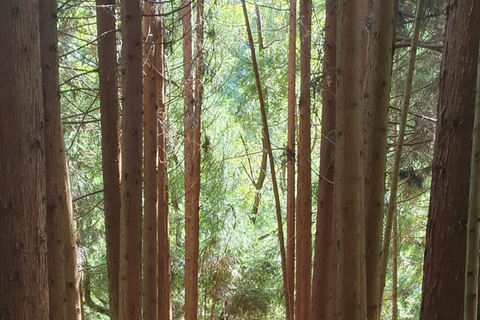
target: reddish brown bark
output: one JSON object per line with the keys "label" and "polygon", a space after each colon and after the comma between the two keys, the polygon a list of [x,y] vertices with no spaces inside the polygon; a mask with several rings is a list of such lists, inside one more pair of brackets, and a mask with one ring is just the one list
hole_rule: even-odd
{"label": "reddish brown bark", "polygon": [[45,199],[44,117],[42,99],[42,86],[40,46],[38,34],[39,24],[38,18],[39,12],[38,1],[8,0],[0,2],[0,18],[2,31],[0,36],[0,123],[0,175],[2,182],[0,186],[0,260],[0,319],[11,320],[48,320],[47,249]]}
{"label": "reddish brown bark", "polygon": [[[167,156],[167,116],[165,102],[164,53],[164,29],[163,18],[157,19],[157,44],[155,49],[156,59],[156,67],[158,71],[157,86],[158,122],[158,200],[157,204],[158,206],[158,317],[162,320],[168,320],[172,318],[171,296],[170,289],[170,255],[169,234],[168,179]],[[158,12],[162,12],[163,7],[160,4]]]}
{"label": "reddish brown bark", "polygon": [[56,0],[40,0],[39,5],[40,13],[40,37],[42,69],[43,100],[45,123],[46,196],[47,206],[47,236],[49,271],[50,319],[81,319],[79,280],[76,255],[76,246],[73,229],[73,214],[68,173],[63,135],[61,124],[58,64],[56,13]]}
{"label": "reddish brown bark", "polygon": [[200,130],[194,97],[193,60],[192,11],[192,2],[189,0],[182,0],[183,44],[184,91],[184,144],[185,170],[184,174],[185,182],[185,278],[184,282],[185,288],[185,320],[196,320],[198,317],[198,267],[199,245],[199,202],[200,178],[197,174],[199,167],[200,144],[196,144],[196,130]]}
{"label": "reddish brown bark", "polygon": [[447,20],[444,49],[440,77],[437,129],[434,150],[431,198],[428,217],[421,314],[420,320],[436,319],[451,320],[463,318],[463,308],[464,278],[466,255],[466,241],[470,167],[472,145],[473,115],[475,100],[475,89],[479,40],[480,36],[480,1],[467,0],[462,2],[449,1],[447,7]]}
{"label": "reddish brown bark", "polygon": [[122,61],[123,65],[122,98],[123,103],[122,124],[121,206],[120,265],[119,308],[119,320],[139,320],[141,316],[141,277],[142,245],[141,232],[142,218],[141,214],[142,206],[142,64],[142,37],[141,22],[142,14],[140,1],[134,0],[121,2],[122,42]]}
{"label": "reddish brown bark", "polygon": [[301,0],[299,13],[300,35],[300,88],[299,111],[298,154],[297,198],[296,209],[296,254],[297,258],[296,271],[296,288],[295,319],[300,320],[310,320],[311,312],[310,306],[311,300],[311,249],[312,245],[311,224],[311,215],[312,211],[311,204],[311,125],[310,116],[311,112],[310,81],[311,28],[311,0]]}
{"label": "reddish brown bark", "polygon": [[120,214],[120,171],[119,167],[120,157],[119,114],[117,75],[117,65],[115,21],[115,12],[110,0],[97,0],[97,33],[99,37],[98,44],[99,74],[99,94],[101,118],[102,148],[102,169],[104,185],[104,206],[107,264],[110,316],[112,320],[117,320],[119,309],[119,294]]}
{"label": "reddish brown bark", "polygon": [[157,311],[158,287],[157,276],[158,272],[157,257],[157,191],[157,133],[157,89],[156,84],[157,76],[155,62],[155,45],[157,32],[156,31],[155,19],[153,16],[153,4],[145,1],[144,6],[143,33],[144,40],[143,49],[143,68],[144,72],[143,89],[144,93],[143,97],[144,119],[144,210],[143,249],[143,319],[157,319],[158,314]]}
{"label": "reddish brown bark", "polygon": [[333,319],[334,306],[335,272],[335,262],[333,240],[333,195],[335,136],[335,103],[336,81],[336,0],[328,0],[326,4],[325,37],[323,71],[324,77],[322,83],[322,135],[320,155],[320,173],[318,193],[316,235],[312,290],[312,320],[320,320]]}
{"label": "reddish brown bark", "polygon": [[289,48],[287,76],[288,104],[288,134],[287,157],[287,241],[286,264],[287,286],[287,302],[289,306],[290,312],[287,316],[287,320],[293,320],[294,308],[294,298],[295,256],[295,165],[296,161],[295,152],[296,122],[296,97],[295,93],[296,71],[296,0],[290,0],[289,15]]}
{"label": "reddish brown bark", "polygon": [[335,243],[336,247],[337,265],[336,319],[347,320],[363,320],[367,317],[366,304],[365,263],[365,237],[364,188],[363,129],[362,125],[363,119],[363,72],[361,60],[362,37],[361,28],[362,24],[361,17],[362,2],[358,0],[354,1],[340,0],[337,5],[338,21],[337,35],[336,112],[336,126],[334,204]]}
{"label": "reddish brown bark", "polygon": [[394,0],[373,0],[371,7],[371,21],[368,34],[368,47],[366,57],[366,70],[364,91],[365,171],[365,223],[366,245],[366,275],[367,297],[367,320],[378,320],[381,300],[381,283],[379,275],[381,262],[383,218],[385,207],[385,180],[387,149],[387,138],[388,112],[390,96],[390,84],[392,61]]}

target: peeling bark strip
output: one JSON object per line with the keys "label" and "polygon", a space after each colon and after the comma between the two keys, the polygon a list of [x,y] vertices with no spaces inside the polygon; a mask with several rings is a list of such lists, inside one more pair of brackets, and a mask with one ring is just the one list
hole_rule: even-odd
{"label": "peeling bark strip", "polygon": [[45,125],[42,101],[42,83],[39,35],[39,12],[38,1],[24,0],[0,0],[0,19],[1,23],[0,42],[0,162],[0,266],[0,319],[11,320],[47,320],[49,316],[47,273],[47,258],[45,198],[46,194],[44,130]]}
{"label": "peeling bark strip", "polygon": [[119,320],[141,320],[141,294],[142,290],[141,281],[142,242],[141,233],[142,217],[141,213],[142,207],[142,89],[142,38],[141,21],[142,17],[141,4],[139,0],[121,1],[122,45],[122,72],[123,76],[122,89],[123,112],[122,117],[121,198],[120,272],[119,303]]}
{"label": "peeling bark strip", "polygon": [[464,293],[464,278],[465,274],[467,221],[469,188],[475,96],[475,89],[480,31],[480,1],[474,0],[456,1],[452,0],[447,3],[447,21],[443,54],[440,76],[437,129],[434,150],[431,197],[428,217],[421,314],[420,320],[429,320],[433,319],[452,320],[463,319]]}
{"label": "peeling bark strip", "polygon": [[117,71],[116,40],[114,8],[111,4],[111,0],[97,0],[97,34],[99,38],[98,42],[99,76],[99,92],[101,119],[102,145],[102,169],[104,185],[104,205],[108,284],[110,316],[111,320],[118,320],[119,304],[119,276],[120,232],[120,174],[119,170],[120,152],[119,121],[119,113]]}
{"label": "peeling bark strip", "polygon": [[57,48],[58,39],[57,32],[56,9],[57,4],[56,0],[39,0],[40,13],[40,44],[42,67],[43,100],[45,124],[45,143],[46,179],[48,258],[50,319],[54,320],[59,319],[81,319],[80,293],[76,251],[76,243],[73,228],[73,213],[70,187],[63,135],[61,124],[59,87],[58,53]]}

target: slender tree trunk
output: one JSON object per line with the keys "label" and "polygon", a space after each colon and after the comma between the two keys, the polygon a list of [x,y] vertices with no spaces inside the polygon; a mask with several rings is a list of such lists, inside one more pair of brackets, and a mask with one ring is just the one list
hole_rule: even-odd
{"label": "slender tree trunk", "polygon": [[191,0],[182,0],[183,40],[184,94],[184,129],[185,185],[185,297],[185,320],[196,320],[198,317],[198,267],[199,245],[199,192],[200,184],[199,177],[196,173],[198,164],[196,163],[199,159],[200,145],[196,145],[196,128],[200,125],[197,121],[194,93],[193,65],[192,4]]}
{"label": "slender tree trunk", "polygon": [[58,65],[56,6],[56,0],[39,0],[40,18],[40,43],[42,68],[43,100],[45,123],[45,146],[46,180],[47,222],[47,234],[49,273],[50,319],[81,319],[79,281],[76,254],[76,245],[73,230],[73,214],[68,173],[63,135],[61,124]]}
{"label": "slender tree trunk", "polygon": [[39,12],[38,1],[6,0],[0,2],[0,18],[1,24],[0,43],[0,135],[0,175],[2,182],[0,186],[0,271],[0,319],[11,320],[47,320],[49,316],[47,260],[47,247],[45,199],[46,195],[45,169],[44,124],[40,46],[38,33],[39,27]]}
{"label": "slender tree trunk", "polygon": [[312,315],[311,320],[328,320],[333,319],[334,305],[335,269],[333,234],[334,166],[335,136],[335,108],[336,84],[336,0],[328,0],[326,4],[325,36],[323,70],[322,93],[322,135],[320,155],[320,174],[318,192],[316,233],[312,296]]}
{"label": "slender tree trunk", "polygon": [[[157,201],[158,209],[158,314],[159,320],[170,320],[172,316],[170,285],[170,254],[169,233],[168,180],[167,155],[167,118],[165,100],[164,37],[164,19],[160,17],[157,22],[157,28],[158,32],[157,43],[155,50],[156,58],[156,65],[159,75],[157,79],[158,130],[158,203]],[[163,13],[163,4],[158,5],[158,13]]]}
{"label": "slender tree trunk", "polygon": [[144,217],[143,240],[143,318],[155,320],[158,316],[158,287],[157,242],[157,199],[158,193],[157,186],[158,182],[157,173],[157,89],[156,85],[157,75],[155,63],[155,46],[157,31],[152,3],[145,1],[144,4],[143,35],[144,39],[143,50],[143,55],[144,59],[143,66],[144,78],[143,82],[144,134]]}
{"label": "slender tree trunk", "polygon": [[122,98],[123,103],[122,124],[121,207],[120,267],[119,310],[119,320],[139,320],[141,316],[141,294],[142,290],[141,281],[142,241],[141,232],[142,218],[141,214],[142,208],[142,66],[142,30],[141,25],[142,19],[141,2],[137,0],[121,2],[122,42],[122,61],[123,65]]}
{"label": "slender tree trunk", "polygon": [[377,298],[379,311],[375,319],[379,319],[382,306],[381,305],[385,285],[389,254],[392,225],[397,203],[397,198],[399,175],[401,163],[401,158],[404,140],[409,107],[412,90],[413,77],[414,73],[417,47],[420,31],[420,27],[422,19],[422,0],[418,0],[417,5],[417,9],[411,46],[407,73],[405,83],[405,89],[402,106],[399,130],[397,137],[392,174],[389,200],[386,217],[385,232],[381,257],[380,274],[380,290]]}
{"label": "slender tree trunk", "polygon": [[261,51],[264,49],[263,30],[263,26],[262,28],[263,23],[262,22],[262,18],[260,8],[256,1],[255,2],[255,6],[256,22],[258,39],[258,43],[259,51]]}
{"label": "slender tree trunk", "polygon": [[296,254],[297,258],[296,273],[296,290],[295,319],[299,320],[310,319],[311,312],[310,308],[311,292],[311,218],[312,211],[311,204],[311,151],[310,96],[310,64],[311,42],[311,0],[300,0],[299,22],[300,28],[300,88],[299,111],[298,154],[298,177],[296,212]]}
{"label": "slender tree trunk", "polygon": [[361,1],[352,1],[340,0],[337,7],[338,18],[337,39],[337,69],[336,79],[337,83],[336,100],[336,130],[334,204],[335,216],[335,238],[337,259],[337,310],[336,319],[349,320],[363,320],[367,317],[366,302],[365,269],[365,238],[364,187],[363,130],[362,85],[363,78],[362,65],[360,60],[362,39],[361,28]]}
{"label": "slender tree trunk", "polygon": [[120,170],[119,166],[120,158],[119,113],[117,76],[117,62],[115,22],[115,10],[110,0],[97,0],[97,33],[99,37],[98,44],[99,74],[99,92],[101,119],[102,143],[102,167],[104,186],[104,208],[108,282],[110,318],[114,320],[118,320],[119,304],[118,296],[119,288],[120,220]]}
{"label": "slender tree trunk", "polygon": [[477,73],[477,63],[480,33],[480,1],[467,0],[462,2],[449,1],[447,5],[447,19],[444,48],[440,75],[437,129],[434,150],[431,197],[427,227],[421,315],[420,320],[428,320],[440,317],[444,320],[463,319],[464,297],[464,284],[465,270],[469,183],[475,98],[475,85]]}
{"label": "slender tree trunk", "polygon": [[251,53],[253,70],[255,75],[255,81],[258,94],[260,107],[261,111],[263,131],[263,135],[265,143],[265,147],[267,151],[270,164],[270,172],[272,181],[272,185],[274,193],[275,204],[280,252],[282,270],[283,286],[283,292],[285,300],[286,313],[287,317],[292,314],[288,302],[288,289],[286,267],[286,257],[281,210],[279,192],[276,177],[275,165],[269,133],[266,111],[265,102],[262,89],[259,71],[255,52],[255,48],[246,5],[244,0],[242,0],[242,5],[249,43]]}
{"label": "slender tree trunk", "polygon": [[399,255],[398,246],[398,238],[397,209],[393,218],[393,227],[392,250],[392,320],[398,320],[398,253]]}
{"label": "slender tree trunk", "polygon": [[479,167],[480,157],[480,64],[477,60],[477,80],[473,140],[471,163],[469,206],[467,228],[467,244],[464,301],[464,320],[477,320],[478,299],[479,257],[480,229],[480,173]]}
{"label": "slender tree trunk", "polygon": [[367,315],[369,320],[378,320],[380,305],[380,280],[379,276],[381,256],[382,232],[384,209],[387,144],[388,113],[390,96],[390,84],[392,63],[394,0],[373,0],[371,8],[371,23],[368,34],[368,47],[366,57],[366,71],[364,93],[364,100],[365,164],[365,186],[366,270],[367,296]]}
{"label": "slender tree trunk", "polygon": [[287,285],[287,297],[286,297],[290,312],[285,319],[289,320],[293,320],[294,310],[294,297],[295,257],[295,166],[296,160],[295,153],[296,119],[296,97],[295,93],[296,73],[296,0],[290,0],[289,13],[289,48],[287,76],[288,106],[288,131],[287,154],[287,239],[286,265]]}

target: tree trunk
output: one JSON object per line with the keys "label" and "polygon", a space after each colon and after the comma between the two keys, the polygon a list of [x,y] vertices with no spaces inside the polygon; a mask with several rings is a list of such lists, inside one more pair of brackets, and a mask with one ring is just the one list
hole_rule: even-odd
{"label": "tree trunk", "polygon": [[258,65],[256,57],[255,48],[246,5],[245,0],[242,0],[242,6],[247,32],[251,55],[252,61],[252,65],[255,77],[255,82],[258,95],[262,119],[263,135],[265,146],[270,164],[270,171],[275,202],[275,207],[277,222],[278,236],[282,271],[283,285],[283,293],[285,300],[285,305],[287,318],[292,314],[287,300],[288,294],[288,289],[286,267],[286,257],[281,210],[280,200],[276,176],[275,165],[270,138],[264,97],[260,77]]}
{"label": "tree trunk", "polygon": [[320,174],[318,192],[316,233],[315,246],[315,254],[313,274],[312,303],[312,315],[311,320],[328,320],[333,319],[335,286],[335,265],[333,235],[334,162],[335,140],[335,114],[336,80],[336,0],[328,0],[326,4],[325,37],[323,66],[322,95],[322,135],[320,155]]}
{"label": "tree trunk", "polygon": [[289,15],[289,47],[288,62],[287,79],[288,83],[287,87],[288,95],[288,128],[287,157],[287,238],[286,265],[287,287],[287,296],[285,297],[289,306],[290,314],[287,314],[286,320],[293,320],[294,308],[294,291],[295,287],[294,283],[295,271],[295,166],[296,160],[295,153],[296,119],[296,97],[295,93],[296,73],[296,0],[290,0]]}
{"label": "tree trunk", "polygon": [[467,222],[470,168],[475,97],[476,68],[480,33],[480,1],[467,0],[462,2],[449,1],[447,5],[447,20],[443,56],[440,75],[437,129],[434,150],[431,197],[427,227],[421,315],[420,320],[427,320],[439,318],[446,320],[463,319],[464,295],[464,278],[465,274]]}
{"label": "tree trunk", "polygon": [[184,174],[185,182],[185,280],[185,320],[197,320],[198,316],[198,268],[199,246],[199,200],[200,178],[196,173],[199,166],[196,162],[199,160],[200,144],[195,145],[197,126],[201,125],[197,121],[193,82],[193,60],[192,11],[193,9],[191,0],[182,0],[183,40],[184,95],[184,144],[185,170]]}
{"label": "tree trunk", "polygon": [[379,319],[382,307],[381,303],[385,286],[386,277],[393,220],[396,210],[398,186],[402,152],[404,142],[406,126],[411,95],[417,48],[422,20],[422,12],[423,0],[418,0],[417,5],[417,9],[411,46],[407,73],[405,81],[405,90],[402,105],[399,129],[394,156],[394,162],[392,172],[390,193],[386,217],[384,241],[381,255],[380,274],[380,286],[377,299],[378,310],[374,320]]}
{"label": "tree trunk", "polygon": [[73,214],[68,173],[63,135],[61,124],[58,65],[56,6],[56,0],[39,0],[40,18],[40,44],[42,68],[43,100],[45,124],[45,150],[46,172],[47,231],[49,287],[50,319],[81,319],[79,281],[76,254],[76,245],[73,230]]}
{"label": "tree trunk", "polygon": [[392,63],[394,0],[388,0],[380,1],[376,0],[372,2],[371,23],[368,34],[368,47],[366,57],[366,69],[364,98],[365,158],[365,186],[366,270],[367,296],[367,315],[369,320],[377,320],[380,308],[380,279],[378,275],[380,270],[383,219],[384,211],[386,161],[387,151],[387,140],[388,114],[390,95],[390,84]]}
{"label": "tree trunk", "polygon": [[480,160],[480,63],[477,61],[477,81],[474,125],[472,155],[471,160],[470,191],[469,198],[469,206],[467,228],[468,231],[467,236],[466,268],[465,277],[464,306],[464,320],[477,320],[478,298],[479,256],[480,230],[480,195],[480,172],[478,163]]}
{"label": "tree trunk", "polygon": [[0,186],[0,269],[0,319],[11,320],[47,320],[49,316],[47,258],[45,196],[44,118],[42,100],[42,84],[40,46],[38,34],[39,24],[39,14],[38,1],[6,0],[0,2],[0,18],[1,24],[0,45],[0,128],[0,175],[2,182]]}
{"label": "tree trunk", "polygon": [[142,243],[141,232],[142,218],[141,214],[142,208],[142,80],[142,31],[141,24],[142,18],[141,3],[137,0],[121,2],[122,42],[122,61],[123,65],[122,98],[123,103],[122,126],[121,205],[120,272],[119,303],[119,320],[139,320],[141,316],[141,271]]}
{"label": "tree trunk", "polygon": [[119,116],[117,73],[116,35],[115,26],[115,10],[110,0],[97,0],[97,33],[99,37],[98,44],[99,74],[99,92],[101,119],[102,143],[102,167],[104,186],[104,208],[107,263],[109,302],[110,316],[111,320],[118,320],[119,306],[119,293],[120,215],[120,171],[119,167],[120,155]]}
{"label": "tree trunk", "polygon": [[157,252],[157,198],[158,194],[157,185],[158,181],[157,176],[157,93],[156,81],[157,77],[155,62],[155,45],[157,33],[153,8],[153,4],[145,1],[144,4],[143,35],[144,39],[143,50],[144,63],[143,61],[144,79],[143,83],[144,133],[144,216],[143,241],[144,248],[143,253],[143,318],[156,320],[158,316],[157,309],[158,289],[157,275],[158,277]]}
{"label": "tree trunk", "polygon": [[[170,285],[170,255],[169,232],[168,179],[167,156],[167,116],[165,103],[164,46],[164,22],[161,16],[157,21],[157,44],[155,49],[156,59],[156,67],[159,73],[157,80],[158,128],[158,138],[157,142],[158,146],[158,245],[158,316],[160,320],[170,320],[172,316]],[[161,3],[158,7],[158,13],[162,14],[163,6]]]}
{"label": "tree trunk", "polygon": [[397,223],[398,219],[397,214],[397,210],[396,210],[393,217],[393,227],[392,250],[392,320],[398,320],[398,253],[399,255],[398,246],[398,225]]}
{"label": "tree trunk", "polygon": [[300,320],[310,320],[311,310],[310,311],[311,289],[311,216],[312,212],[311,203],[311,156],[310,91],[310,64],[311,42],[311,0],[300,0],[299,20],[300,30],[300,88],[299,111],[298,154],[298,178],[296,213],[296,254],[297,258],[296,273],[296,290],[295,319]]}
{"label": "tree trunk", "polygon": [[349,320],[362,320],[366,318],[365,254],[364,178],[363,139],[362,123],[363,118],[362,89],[363,73],[360,59],[362,42],[361,1],[351,1],[341,0],[337,7],[338,18],[337,39],[337,56],[336,127],[335,170],[334,181],[335,238],[337,259],[337,310],[336,319]]}

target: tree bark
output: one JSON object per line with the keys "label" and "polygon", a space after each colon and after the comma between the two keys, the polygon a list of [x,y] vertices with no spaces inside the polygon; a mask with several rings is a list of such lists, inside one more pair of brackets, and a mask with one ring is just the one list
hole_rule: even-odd
{"label": "tree bark", "polygon": [[38,1],[8,0],[0,2],[0,19],[1,23],[0,42],[0,117],[0,175],[2,182],[0,186],[0,278],[0,318],[7,320],[48,320],[49,298],[47,267],[47,247],[45,199],[46,193],[45,171],[44,120],[42,97],[42,83],[39,35],[39,12]]}
{"label": "tree bark", "polygon": [[463,319],[464,295],[464,282],[465,270],[468,203],[470,168],[475,97],[475,88],[480,31],[480,1],[467,0],[462,2],[449,1],[447,5],[447,19],[444,48],[440,75],[438,115],[433,165],[431,198],[428,216],[421,313],[420,320],[440,319],[445,320]]}
{"label": "tree bark", "polygon": [[[155,49],[156,59],[156,67],[158,71],[157,83],[158,127],[158,194],[158,298],[158,316],[160,320],[170,320],[172,317],[171,294],[170,289],[170,255],[169,232],[168,179],[167,156],[167,117],[165,101],[164,36],[164,22],[161,16],[157,21],[157,44]],[[158,5],[158,13],[163,13],[163,4]]]}
{"label": "tree bark", "polygon": [[143,66],[144,78],[143,82],[144,134],[144,205],[143,252],[143,318],[156,320],[158,316],[158,286],[157,278],[158,276],[157,253],[157,247],[158,243],[157,238],[157,198],[158,194],[157,185],[158,184],[157,173],[157,89],[156,85],[157,77],[155,62],[155,44],[157,36],[153,6],[151,2],[144,1],[143,35],[144,39],[143,50]]}
{"label": "tree bark", "polygon": [[332,320],[335,306],[335,264],[333,234],[334,169],[335,133],[336,66],[336,22],[336,0],[328,0],[326,4],[325,37],[323,66],[322,95],[322,135],[320,155],[320,172],[318,192],[315,249],[312,290],[312,315],[311,320]]}
{"label": "tree bark", "polygon": [[39,4],[40,24],[40,43],[42,70],[43,99],[45,126],[46,193],[47,209],[47,235],[48,257],[50,319],[81,319],[79,280],[76,255],[76,245],[73,229],[73,213],[67,164],[61,123],[58,64],[56,6],[56,0],[40,0]]}
{"label": "tree bark", "polygon": [[184,174],[185,182],[185,278],[184,282],[185,288],[185,320],[197,320],[198,316],[198,268],[199,246],[199,201],[200,177],[196,174],[199,164],[195,163],[199,160],[200,145],[195,145],[197,127],[201,124],[197,122],[194,92],[193,65],[192,4],[191,0],[182,0],[183,42],[184,94],[184,146],[185,170]]}
{"label": "tree bark", "polygon": [[398,220],[397,213],[397,209],[393,217],[393,227],[392,250],[392,320],[398,320],[398,257],[399,253],[398,248],[398,226],[397,222]]}
{"label": "tree bark", "polygon": [[137,0],[121,2],[122,42],[122,60],[123,66],[122,97],[123,105],[122,124],[121,207],[120,270],[119,305],[119,320],[139,320],[141,316],[141,281],[142,241],[141,232],[142,218],[141,214],[142,208],[142,66],[142,32],[141,23],[142,19],[141,2]]}
{"label": "tree bark", "polygon": [[480,158],[480,64],[477,60],[477,80],[474,125],[471,164],[469,203],[467,227],[466,269],[465,276],[464,307],[464,320],[477,320],[478,300],[479,254],[480,232],[480,176],[479,164]]}
{"label": "tree bark", "polygon": [[394,0],[380,1],[372,1],[371,12],[371,23],[368,34],[368,47],[366,57],[366,70],[364,96],[364,105],[365,159],[365,186],[366,270],[367,296],[367,319],[372,320],[378,319],[381,300],[379,300],[380,292],[380,279],[378,275],[380,271],[383,218],[384,213],[385,181],[387,146],[388,111],[390,96],[390,83],[392,67]]}
{"label": "tree bark", "polygon": [[115,27],[115,10],[111,0],[97,0],[97,34],[99,38],[98,42],[99,76],[99,94],[101,118],[102,146],[102,169],[104,185],[104,206],[107,264],[109,300],[110,320],[118,320],[119,306],[119,287],[120,233],[120,170],[119,166],[120,158],[119,113],[117,74],[116,32]]}
{"label": "tree bark", "polygon": [[300,37],[300,88],[299,111],[298,154],[297,196],[296,211],[296,254],[297,258],[296,273],[296,290],[295,319],[300,320],[310,320],[311,280],[311,243],[312,239],[311,230],[311,216],[312,212],[311,203],[311,131],[310,125],[310,66],[311,44],[311,0],[301,0],[299,13]]}
{"label": "tree bark", "polygon": [[295,271],[295,165],[296,161],[295,150],[296,124],[296,96],[295,92],[296,74],[296,6],[296,0],[289,0],[289,43],[288,66],[287,74],[288,110],[288,120],[287,163],[287,231],[287,238],[286,265],[287,287],[287,295],[286,297],[290,312],[285,319],[289,320],[293,320],[294,310],[294,291],[295,287],[294,283]]}
{"label": "tree bark", "polygon": [[349,320],[362,320],[366,318],[365,249],[364,180],[363,135],[363,102],[362,88],[363,76],[361,58],[362,38],[361,1],[352,1],[340,0],[337,7],[338,19],[337,37],[336,112],[336,133],[334,189],[335,237],[337,259],[337,310],[336,319]]}

